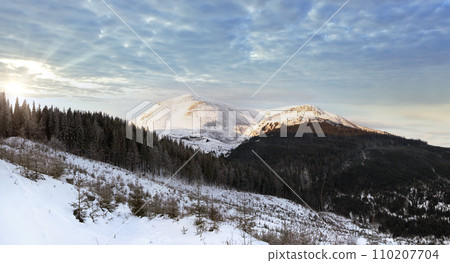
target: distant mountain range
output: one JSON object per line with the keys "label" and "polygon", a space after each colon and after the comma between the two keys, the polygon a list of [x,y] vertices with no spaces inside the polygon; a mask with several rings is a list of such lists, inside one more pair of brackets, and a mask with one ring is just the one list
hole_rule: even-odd
{"label": "distant mountain range", "polygon": [[[229,185],[241,190],[273,195],[299,201],[296,195],[277,178],[255,156],[253,151],[257,152],[306,203],[318,210],[332,211],[364,224],[370,224],[382,231],[392,232],[394,236],[425,236],[448,237],[450,233],[449,217],[450,213],[450,168],[449,149],[430,146],[419,140],[411,140],[361,126],[342,117],[310,105],[290,106],[268,110],[243,109],[214,100],[185,95],[154,104],[137,119],[136,124],[143,126],[155,122],[154,128],[157,133],[181,141],[187,145],[217,154],[227,154],[226,159],[238,167],[245,167],[238,178],[230,179]],[[299,139],[299,129],[307,127],[315,134],[301,133]],[[168,112],[164,118],[160,118],[162,110]]]}
{"label": "distant mountain range", "polygon": [[361,126],[335,114],[323,110],[311,105],[288,106],[269,110],[246,109],[227,104],[220,101],[201,97],[201,98],[188,94],[169,99],[155,104],[139,116],[135,122],[136,126],[141,127],[151,126],[159,134],[168,136],[194,148],[200,147],[204,152],[214,152],[218,154],[226,154],[250,138],[274,130],[282,128],[282,125],[293,126],[312,121],[334,125],[348,127],[364,131],[379,133],[383,132]]}

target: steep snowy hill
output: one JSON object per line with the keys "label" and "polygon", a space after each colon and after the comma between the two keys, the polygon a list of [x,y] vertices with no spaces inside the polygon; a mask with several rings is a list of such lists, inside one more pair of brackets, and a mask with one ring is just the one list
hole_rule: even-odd
{"label": "steep snowy hill", "polygon": [[[311,211],[298,204],[281,198],[241,192],[208,186],[191,185],[182,180],[175,178],[166,185],[168,177],[161,177],[150,174],[137,174],[106,164],[89,160],[66,153],[57,151],[42,145],[18,138],[10,138],[0,143],[0,244],[103,244],[112,238],[109,244],[258,244],[290,242],[292,244],[338,244],[359,243],[378,244],[409,243],[413,241],[389,238],[389,236],[356,224],[349,219],[330,213],[321,213],[319,218]],[[41,162],[46,162],[50,157],[60,159],[66,169],[60,178],[54,178],[41,173],[35,181],[26,177],[35,174],[31,169],[11,163],[10,161],[30,163],[30,167]],[[139,193],[143,194],[142,200],[149,200],[145,214],[139,217],[133,215],[133,206]],[[84,212],[82,223],[75,216],[78,200]],[[108,190],[112,195],[108,199]],[[122,231],[116,232],[123,226]],[[286,241],[286,237],[292,238]]]}
{"label": "steep snowy hill", "polygon": [[267,110],[242,109],[216,100],[205,98],[199,98],[192,95],[184,95],[157,103],[140,115],[134,123],[139,127],[148,127],[155,130],[159,135],[167,135],[175,139],[181,140],[186,144],[195,148],[199,147],[206,152],[214,152],[218,154],[227,153],[249,138],[271,130],[279,128],[282,124],[295,125],[309,121],[327,122],[336,125],[340,125],[371,132],[379,132],[353,123],[335,114],[329,113],[311,105],[293,106]]}

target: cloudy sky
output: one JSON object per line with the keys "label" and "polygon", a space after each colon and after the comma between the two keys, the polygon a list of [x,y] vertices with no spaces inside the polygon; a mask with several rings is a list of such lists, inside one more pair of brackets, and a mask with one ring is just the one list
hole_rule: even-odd
{"label": "cloudy sky", "polygon": [[184,80],[199,96],[215,98],[244,107],[267,108],[301,104],[312,104],[361,124],[407,137],[423,139],[434,145],[450,146],[450,1],[352,0],[269,82],[255,96],[251,97],[287,59],[291,56],[344,4],[346,0],[310,1],[305,0],[267,1],[252,0],[202,1],[104,0],[178,75],[177,76],[100,0],[61,1],[53,0],[14,0],[0,5],[0,90],[5,90],[11,98],[17,95],[41,103],[86,110],[100,110],[123,118],[126,111],[145,99],[157,101],[192,92],[185,84]]}

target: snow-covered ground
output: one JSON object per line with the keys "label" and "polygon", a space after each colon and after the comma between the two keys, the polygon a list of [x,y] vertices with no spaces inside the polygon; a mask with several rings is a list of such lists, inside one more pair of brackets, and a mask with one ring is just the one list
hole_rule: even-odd
{"label": "snow-covered ground", "polygon": [[[314,213],[301,205],[285,199],[243,192],[218,187],[191,185],[180,179],[174,178],[166,185],[168,178],[145,174],[135,174],[123,169],[110,165],[85,159],[77,156],[54,150],[42,145],[18,138],[9,138],[0,145],[1,149],[21,155],[36,149],[40,152],[39,158],[44,159],[49,156],[57,156],[65,162],[67,168],[65,174],[57,180],[44,174],[41,180],[33,181],[20,175],[20,167],[5,160],[0,160],[0,244],[104,244],[110,240],[110,244],[267,244],[257,239],[268,233],[283,235],[287,232],[301,238],[308,244],[387,244],[410,243],[406,240],[393,239],[388,236],[356,224],[349,219],[330,213],[320,213],[322,220]],[[157,216],[151,219],[133,216],[127,204],[122,202],[113,212],[96,208],[96,201],[91,202],[85,222],[81,223],[75,218],[71,204],[77,201],[77,188],[69,182],[77,175],[86,182],[106,184],[113,187],[116,194],[129,193],[131,184],[142,186],[151,196],[157,193],[163,198],[176,198],[180,206],[181,215],[172,220],[166,216]],[[196,195],[200,194],[202,203],[213,204],[223,216],[215,229],[199,231],[195,224],[196,216],[188,213],[190,207],[200,200]],[[244,205],[255,224],[252,228],[252,235],[241,230],[242,212]],[[90,191],[87,185],[84,191]]]}
{"label": "snow-covered ground", "polygon": [[[45,176],[45,180],[32,181],[17,174],[17,166],[13,165],[2,160],[0,166],[0,244],[104,244],[122,227],[124,228],[108,244],[188,244],[192,245],[215,244],[219,245],[230,243],[241,244],[241,233],[236,227],[228,224],[222,224],[218,232],[205,232],[198,236],[193,224],[195,217],[188,217],[177,220],[157,217],[151,220],[132,216],[128,206],[122,205],[113,213],[109,213],[104,217],[97,217],[95,224],[91,219],[82,224],[73,216],[73,209],[69,204],[76,201],[77,192],[71,184]],[[255,245],[264,243],[255,240]],[[182,228],[186,229],[184,234]]]}

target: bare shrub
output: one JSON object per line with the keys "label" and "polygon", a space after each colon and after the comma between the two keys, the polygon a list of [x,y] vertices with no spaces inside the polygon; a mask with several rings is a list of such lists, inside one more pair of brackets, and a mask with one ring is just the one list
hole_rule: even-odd
{"label": "bare shrub", "polygon": [[105,185],[101,187],[97,193],[99,197],[98,202],[99,206],[101,209],[105,209],[110,212],[112,212],[116,209],[117,205],[115,202],[114,193],[113,189],[110,184],[106,183]]}
{"label": "bare shrub", "polygon": [[238,227],[245,232],[249,234],[252,234],[254,230],[255,225],[256,225],[255,221],[256,215],[255,217],[255,212],[250,207],[249,202],[248,200],[244,200],[238,208],[239,215],[238,218]]}
{"label": "bare shrub", "polygon": [[179,201],[175,198],[172,197],[165,201],[165,215],[166,213],[168,217],[174,219],[179,217],[180,215],[179,205]]}
{"label": "bare shrub", "polygon": [[147,193],[145,193],[142,186],[140,185],[132,185],[132,188],[129,189],[133,191],[131,192],[129,196],[128,203],[130,207],[133,214],[139,217],[143,217],[147,215],[148,213],[148,207],[146,204],[146,199],[149,198]]}
{"label": "bare shrub", "polygon": [[207,228],[206,221],[205,219],[201,217],[197,217],[194,222],[194,224],[196,227],[196,235],[200,235],[204,232],[205,232]]}
{"label": "bare shrub", "polygon": [[311,235],[305,232],[298,226],[290,224],[286,221],[283,221],[282,227],[274,229],[269,229],[265,231],[260,232],[255,236],[260,240],[266,242],[272,245],[311,245],[318,244],[317,240]]}
{"label": "bare shrub", "polygon": [[208,213],[207,214],[208,218],[214,222],[222,222],[224,220],[224,216],[223,216],[218,208],[213,204],[211,204],[208,209]]}
{"label": "bare shrub", "polygon": [[151,218],[159,215],[163,215],[164,213],[164,211],[162,202],[162,198],[159,194],[155,194],[148,203],[148,216]]}
{"label": "bare shrub", "polygon": [[267,230],[258,234],[257,237],[258,239],[267,243],[271,245],[278,245],[282,242],[280,242],[279,234],[277,234],[277,232],[269,230]]}
{"label": "bare shrub", "polygon": [[61,161],[56,158],[55,158],[53,159],[52,159],[47,167],[48,170],[47,170],[46,174],[56,179],[58,179],[64,174],[65,170],[65,164]]}

